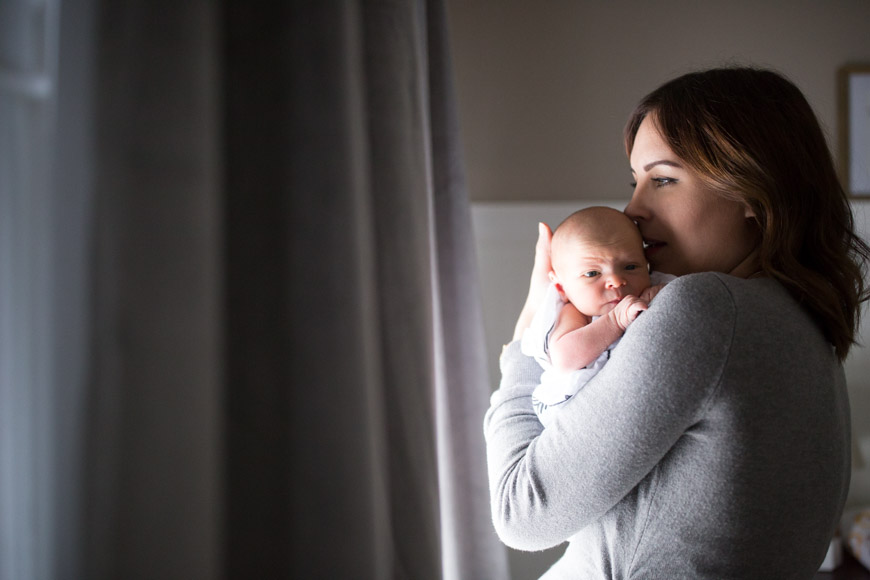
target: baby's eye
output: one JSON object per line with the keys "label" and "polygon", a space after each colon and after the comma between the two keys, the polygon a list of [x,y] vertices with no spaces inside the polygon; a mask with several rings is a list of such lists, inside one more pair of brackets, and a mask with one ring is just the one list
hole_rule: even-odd
{"label": "baby's eye", "polygon": [[595,277],[595,276],[599,275],[599,272],[597,271],[589,271],[584,273],[583,272],[583,276],[589,278]]}
{"label": "baby's eye", "polygon": [[630,271],[633,270],[637,269],[639,267],[636,265],[627,265],[625,269]]}

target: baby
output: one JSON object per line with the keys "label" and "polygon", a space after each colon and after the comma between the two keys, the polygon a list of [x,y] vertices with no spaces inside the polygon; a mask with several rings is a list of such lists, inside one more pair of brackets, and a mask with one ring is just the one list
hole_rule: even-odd
{"label": "baby", "polygon": [[650,301],[671,276],[650,273],[639,231],[631,219],[618,210],[605,207],[591,207],[575,212],[559,225],[553,235],[551,247],[551,284],[543,303],[522,339],[522,349],[524,353],[537,359],[544,369],[540,384],[533,393],[533,406],[544,425],[551,409],[570,399],[605,365],[612,349],[635,318],[648,307]]}

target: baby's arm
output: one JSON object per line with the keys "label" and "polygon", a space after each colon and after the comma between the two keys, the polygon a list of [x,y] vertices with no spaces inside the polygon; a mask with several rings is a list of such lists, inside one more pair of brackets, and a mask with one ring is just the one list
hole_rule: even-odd
{"label": "baby's arm", "polygon": [[624,297],[613,310],[591,322],[570,303],[563,307],[556,326],[550,335],[549,344],[550,359],[556,369],[563,372],[581,369],[592,363],[615,341],[620,338],[629,324],[648,306],[646,302],[637,297],[629,295]]}

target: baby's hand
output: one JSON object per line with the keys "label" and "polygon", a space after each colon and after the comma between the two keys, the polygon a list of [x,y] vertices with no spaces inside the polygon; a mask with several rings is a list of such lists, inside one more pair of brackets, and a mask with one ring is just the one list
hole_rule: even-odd
{"label": "baby's hand", "polygon": [[632,321],[636,319],[639,314],[648,308],[648,303],[641,298],[632,295],[628,295],[623,298],[611,312],[614,317],[619,328],[624,331]]}
{"label": "baby's hand", "polygon": [[659,284],[657,285],[651,286],[644,290],[640,295],[640,299],[648,303],[654,298],[665,285],[663,284]]}

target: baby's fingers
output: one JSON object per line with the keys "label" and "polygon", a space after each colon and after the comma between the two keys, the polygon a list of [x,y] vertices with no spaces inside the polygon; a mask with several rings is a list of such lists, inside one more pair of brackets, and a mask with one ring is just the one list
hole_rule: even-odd
{"label": "baby's fingers", "polygon": [[628,311],[630,320],[634,320],[641,312],[646,311],[648,307],[647,303],[639,298],[635,298],[629,305],[629,309]]}
{"label": "baby's fingers", "polygon": [[646,289],[641,293],[640,297],[647,302],[650,302],[659,292],[664,286],[664,284],[658,284],[650,287]]}
{"label": "baby's fingers", "polygon": [[628,295],[623,298],[614,310],[617,322],[621,329],[625,330],[628,325],[643,311],[647,309],[647,303],[634,295]]}
{"label": "baby's fingers", "polygon": [[642,312],[648,308],[646,302],[642,302],[639,300],[631,305],[629,312],[631,313],[631,319],[633,320]]}

